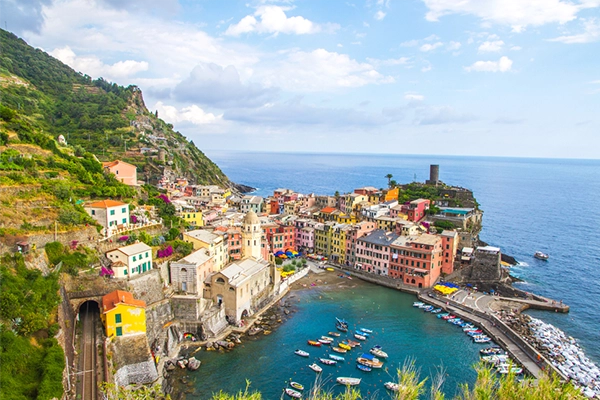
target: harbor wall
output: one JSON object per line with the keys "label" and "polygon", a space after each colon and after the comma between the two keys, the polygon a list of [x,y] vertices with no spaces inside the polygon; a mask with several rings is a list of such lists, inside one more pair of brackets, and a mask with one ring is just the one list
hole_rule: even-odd
{"label": "harbor wall", "polygon": [[349,272],[351,276],[354,276],[362,280],[404,292],[416,295],[420,293],[423,289],[417,288],[403,284],[401,280],[391,278],[386,276],[376,275],[349,267],[336,264],[332,264],[328,263],[327,266],[339,269],[345,271]]}

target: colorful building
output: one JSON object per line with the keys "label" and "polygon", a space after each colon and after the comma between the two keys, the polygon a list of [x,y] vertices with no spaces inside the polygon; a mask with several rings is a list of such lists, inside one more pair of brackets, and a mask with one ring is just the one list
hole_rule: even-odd
{"label": "colorful building", "polygon": [[451,274],[454,270],[454,266],[455,258],[457,253],[459,240],[457,231],[444,230],[441,234],[443,251],[442,273],[447,274]]}
{"label": "colorful building", "polygon": [[209,250],[211,256],[214,256],[213,262],[215,271],[221,270],[227,262],[227,254],[226,243],[222,235],[216,234],[208,230],[199,229],[183,233],[183,239],[185,242],[192,243],[194,250],[198,250],[202,248],[205,248]]}
{"label": "colorful building", "polygon": [[427,199],[418,199],[410,202],[402,206],[402,213],[406,214],[408,221],[417,222],[424,218],[428,209],[429,211],[431,201]]}
{"label": "colorful building", "polygon": [[346,260],[345,264],[351,266],[355,265],[356,261],[356,246],[357,240],[368,234],[377,228],[375,222],[366,221],[362,221],[362,222],[352,225],[352,228],[347,232],[346,237]]}
{"label": "colorful building", "polygon": [[129,205],[120,201],[108,200],[103,200],[86,205],[84,208],[89,215],[104,228],[102,233],[107,237],[117,233],[120,228],[125,228],[129,225],[130,219]]}
{"label": "colorful building", "polygon": [[391,258],[389,275],[396,279],[402,280],[403,283],[420,288],[425,287],[432,287],[438,279],[442,270],[442,238],[437,235],[424,234],[417,236],[401,236],[394,241],[391,245]]}
{"label": "colorful building", "polygon": [[387,276],[388,274],[390,258],[390,244],[399,237],[397,234],[378,229],[357,240],[356,251],[356,261],[355,268],[357,268],[375,274]]}
{"label": "colorful building", "polygon": [[118,160],[108,162],[103,162],[103,167],[105,171],[112,174],[116,177],[118,181],[130,186],[137,186],[137,166]]}
{"label": "colorful building", "polygon": [[107,337],[124,336],[146,333],[146,320],[145,311],[146,303],[141,300],[136,300],[130,292],[116,290],[102,297],[102,310],[101,319],[105,328],[105,333]]}
{"label": "colorful building", "polygon": [[258,214],[262,212],[263,202],[263,198],[259,196],[246,195],[241,198],[240,208],[242,213],[247,213],[251,211]]}
{"label": "colorful building", "polygon": [[114,278],[129,278],[146,272],[152,270],[152,248],[144,243],[140,242],[127,246],[121,247],[106,253],[106,257],[111,261],[111,268],[114,274]]}
{"label": "colorful building", "polygon": [[337,263],[342,264],[346,264],[346,255],[347,237],[350,230],[351,226],[347,224],[337,224],[332,227],[331,232],[331,251],[329,255],[330,260]]}
{"label": "colorful building", "polygon": [[204,282],[210,274],[214,272],[213,261],[214,257],[207,248],[202,248],[175,262],[171,262],[169,266],[171,284],[175,291],[190,294],[203,296]]}
{"label": "colorful building", "polygon": [[183,219],[185,221],[192,226],[196,227],[200,227],[204,226],[203,215],[203,214],[201,210],[194,211],[196,210],[184,210],[179,213],[179,217]]}

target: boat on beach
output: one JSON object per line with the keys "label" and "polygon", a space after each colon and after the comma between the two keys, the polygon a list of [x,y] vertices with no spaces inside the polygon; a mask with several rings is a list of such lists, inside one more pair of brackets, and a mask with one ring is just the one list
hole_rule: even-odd
{"label": "boat on beach", "polygon": [[289,396],[293,398],[300,399],[302,398],[302,394],[294,389],[286,388],[285,391],[285,393]]}
{"label": "boat on beach", "polygon": [[318,373],[322,372],[322,368],[318,365],[315,363],[312,364],[308,366],[308,367],[314,371]]}
{"label": "boat on beach", "polygon": [[309,355],[309,353],[300,349],[298,349],[294,351],[295,354],[303,357],[308,357]]}
{"label": "boat on beach", "polygon": [[341,377],[339,377],[335,380],[339,383],[348,386],[354,386],[360,384],[361,380],[361,378]]}
{"label": "boat on beach", "polygon": [[549,259],[549,255],[540,251],[537,251],[534,253],[534,257],[540,260],[546,261]]}

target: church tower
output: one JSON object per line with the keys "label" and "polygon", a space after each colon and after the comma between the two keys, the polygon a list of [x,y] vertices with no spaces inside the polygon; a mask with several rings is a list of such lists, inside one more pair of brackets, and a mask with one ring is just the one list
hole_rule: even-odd
{"label": "church tower", "polygon": [[261,260],[262,230],[259,218],[255,212],[249,211],[244,218],[243,222],[242,239],[242,252],[243,258],[247,258],[251,257],[257,260]]}

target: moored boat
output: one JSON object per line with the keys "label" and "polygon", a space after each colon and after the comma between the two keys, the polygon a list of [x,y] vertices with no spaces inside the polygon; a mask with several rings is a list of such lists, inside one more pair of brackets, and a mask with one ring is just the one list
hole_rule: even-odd
{"label": "moored boat", "polygon": [[434,309],[429,312],[433,314],[438,314],[443,310],[440,308],[436,308],[438,309]]}
{"label": "moored boat", "polygon": [[413,307],[419,307],[420,309],[420,306],[425,305],[423,304],[425,303],[421,302],[415,301],[417,302],[413,302]]}
{"label": "moored boat", "polygon": [[348,350],[339,347],[334,346],[330,349],[338,353],[346,353],[347,351]]}
{"label": "moored boat", "polygon": [[294,389],[286,388],[285,391],[286,394],[291,397],[294,398],[300,399],[302,396],[302,394]]}
{"label": "moored boat", "polygon": [[442,314],[438,314],[437,317],[438,318],[443,318],[449,315],[449,313],[440,313]]}
{"label": "moored boat", "polygon": [[338,324],[336,325],[336,329],[337,329],[342,332],[348,332],[348,328]]}
{"label": "moored boat", "polygon": [[319,357],[319,361],[323,364],[328,365],[333,365],[337,364],[337,361],[332,359],[320,358]]}
{"label": "moored boat", "polygon": [[486,336],[481,336],[483,337],[474,337],[474,342],[477,343],[487,343],[491,342],[491,338],[490,338]]}
{"label": "moored boat", "polygon": [[373,371],[371,370],[373,369],[369,367],[361,364],[357,364],[357,368],[362,371],[367,372]]}
{"label": "moored boat", "polygon": [[358,334],[364,336],[368,338],[370,335],[369,333],[362,331],[358,330],[360,331],[356,331],[355,334]]}
{"label": "moored boat", "polygon": [[327,336],[321,336],[321,339],[330,341],[334,341],[335,340],[331,337]]}
{"label": "moored boat", "polygon": [[348,344],[341,342],[339,344],[338,342],[338,347],[339,347],[346,350],[351,350],[351,346],[348,345]]}
{"label": "moored boat", "polygon": [[336,378],[336,380],[338,383],[349,386],[354,386],[360,384],[361,380],[361,378],[341,377]]}
{"label": "moored boat", "polygon": [[397,383],[391,382],[387,382],[385,383],[384,384],[385,388],[391,391],[397,392],[399,389],[399,384]]}
{"label": "moored boat", "polygon": [[336,332],[335,332],[331,331],[333,332],[328,332],[329,335],[335,337],[340,337],[340,333]]}
{"label": "moored boat", "polygon": [[378,357],[384,358],[388,358],[388,354],[382,350],[381,349],[381,348],[374,347],[370,349],[370,353]]}
{"label": "moored boat", "polygon": [[360,364],[365,365],[372,368],[380,368],[383,366],[383,362],[376,358],[372,355],[370,354],[364,353],[359,357],[357,358],[357,362]]}
{"label": "moored boat", "polygon": [[309,340],[307,341],[309,345],[319,347],[321,346],[321,343],[319,341]]}
{"label": "moored boat", "polygon": [[314,364],[309,365],[309,368],[318,373],[322,372],[322,368],[318,365],[316,363],[312,363]]}
{"label": "moored boat", "polygon": [[309,355],[309,353],[305,351],[298,349],[294,351],[294,353],[300,356],[304,357],[308,357]]}
{"label": "moored boat", "polygon": [[540,251],[536,251],[534,255],[535,258],[546,261],[547,260],[549,259],[549,255]]}
{"label": "moored boat", "polygon": [[330,345],[333,341],[334,340],[319,339],[318,341],[322,344],[326,345]]}
{"label": "moored boat", "polygon": [[355,338],[359,340],[364,341],[366,340],[366,336],[358,334],[359,333],[355,333],[354,336]]}
{"label": "moored boat", "polygon": [[361,346],[360,342],[354,341],[350,339],[346,339],[346,342],[352,347]]}
{"label": "moored boat", "polygon": [[301,384],[297,382],[292,381],[291,383],[290,381],[290,386],[295,389],[300,391],[304,390],[304,386]]}
{"label": "moored boat", "polygon": [[502,348],[498,347],[486,347],[488,348],[484,348],[480,349],[480,353],[483,355],[490,355],[499,354],[503,353],[503,352]]}
{"label": "moored boat", "polygon": [[345,361],[345,358],[344,357],[332,354],[327,355],[332,359],[336,361]]}
{"label": "moored boat", "polygon": [[514,366],[510,366],[507,364],[502,364],[496,368],[497,372],[501,374],[508,374],[509,372],[514,374],[517,375],[521,374],[523,371],[523,369],[519,367]]}
{"label": "moored boat", "polygon": [[373,332],[373,331],[369,329],[365,328],[360,328],[359,330],[368,334],[374,333]]}

